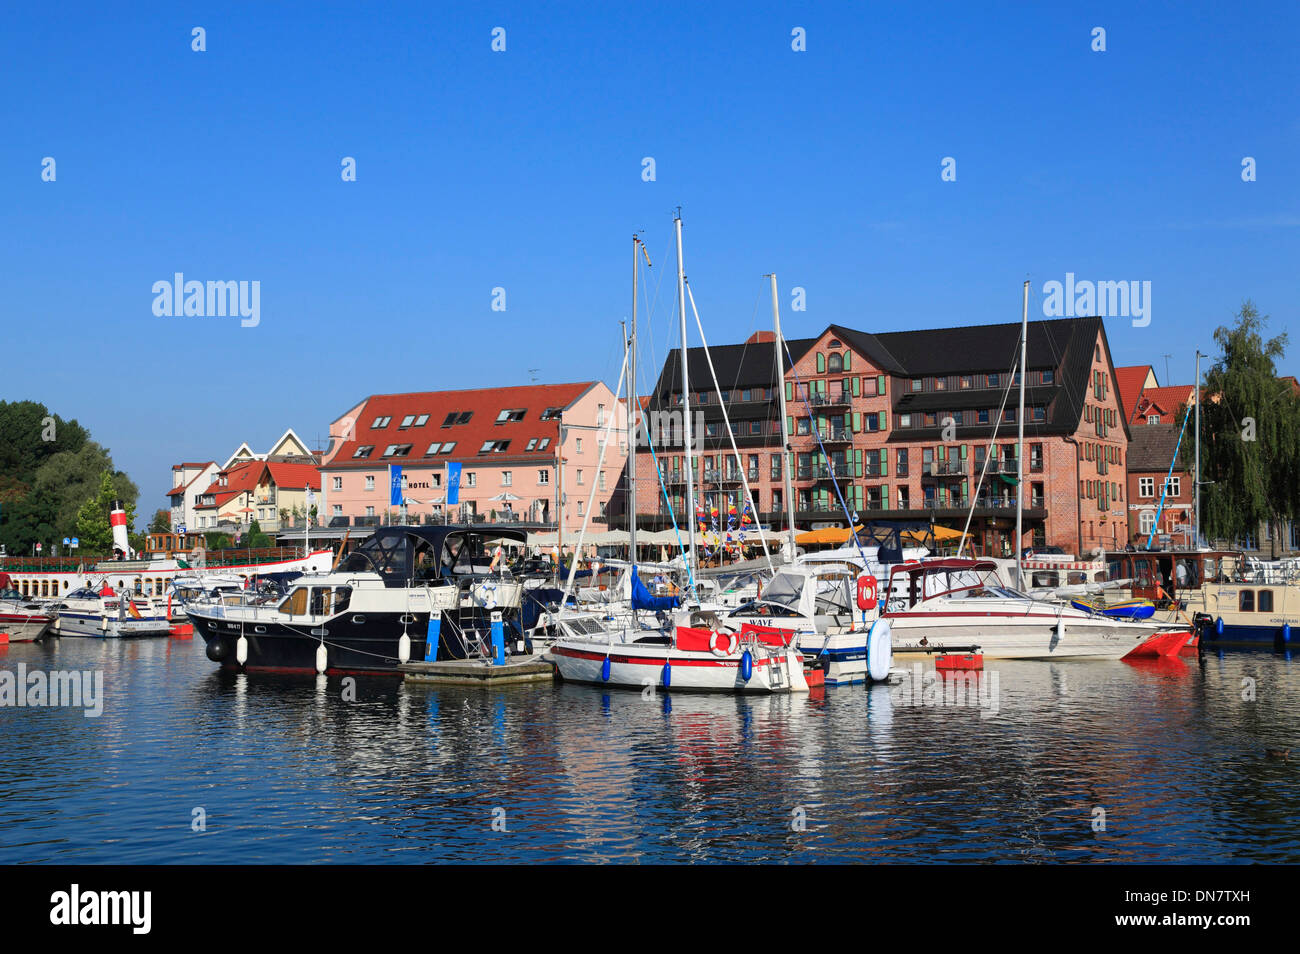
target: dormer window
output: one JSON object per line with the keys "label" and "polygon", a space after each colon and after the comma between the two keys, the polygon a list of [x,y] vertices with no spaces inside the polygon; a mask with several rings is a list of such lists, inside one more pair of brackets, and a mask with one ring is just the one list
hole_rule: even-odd
{"label": "dormer window", "polygon": [[541,416],[541,420],[546,421],[559,419],[563,409],[559,407],[550,407],[545,410]]}
{"label": "dormer window", "polygon": [[365,445],[357,448],[353,456],[354,459],[362,459],[369,458],[375,448],[373,445]]}

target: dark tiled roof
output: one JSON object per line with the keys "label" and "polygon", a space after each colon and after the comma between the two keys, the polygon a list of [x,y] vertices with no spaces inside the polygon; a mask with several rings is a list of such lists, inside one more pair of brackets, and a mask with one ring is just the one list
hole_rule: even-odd
{"label": "dark tiled roof", "polygon": [[1132,429],[1132,434],[1127,453],[1127,467],[1130,472],[1166,472],[1170,468],[1178,441],[1180,428],[1173,424],[1162,424],[1138,426]]}
{"label": "dark tiled roof", "polygon": [[[777,382],[774,346],[773,342],[747,342],[739,344],[709,346],[709,351],[719,384],[724,391],[750,387],[775,387]],[[688,371],[692,392],[713,391],[713,378],[703,347],[693,347],[688,350]],[[677,393],[681,387],[680,348],[669,351],[654,390],[655,396]],[[788,371],[790,364],[789,355],[793,354],[796,360],[814,344],[816,339],[787,340],[789,354],[783,355],[783,368]]]}

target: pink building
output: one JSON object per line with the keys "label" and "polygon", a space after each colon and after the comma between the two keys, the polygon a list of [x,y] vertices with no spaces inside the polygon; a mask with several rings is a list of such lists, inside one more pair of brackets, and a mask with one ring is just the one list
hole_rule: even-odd
{"label": "pink building", "polygon": [[[460,505],[446,515],[451,522],[472,521],[525,522],[554,525],[560,508],[561,465],[563,469],[564,527],[576,529],[587,515],[603,530],[606,508],[626,462],[625,407],[602,382],[590,381],[579,383],[367,396],[330,424],[331,446],[323,458],[321,524],[337,526],[364,526],[400,520],[399,510],[390,503],[389,467],[402,467],[408,522],[441,522],[444,518],[446,464],[461,463]],[[606,427],[612,416],[611,441],[600,459]]]}

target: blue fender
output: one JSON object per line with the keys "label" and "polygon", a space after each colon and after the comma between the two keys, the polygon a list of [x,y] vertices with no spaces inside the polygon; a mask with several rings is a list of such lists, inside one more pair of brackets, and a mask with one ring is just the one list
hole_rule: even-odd
{"label": "blue fender", "polygon": [[610,656],[607,654],[604,658],[601,670],[601,677],[603,682],[609,682],[611,671],[611,663]]}
{"label": "blue fender", "polygon": [[751,679],[753,671],[753,658],[749,650],[745,650],[740,661],[740,673],[743,680],[747,682]]}
{"label": "blue fender", "polygon": [[671,687],[671,665],[669,661],[665,661],[662,672],[662,683],[665,688]]}

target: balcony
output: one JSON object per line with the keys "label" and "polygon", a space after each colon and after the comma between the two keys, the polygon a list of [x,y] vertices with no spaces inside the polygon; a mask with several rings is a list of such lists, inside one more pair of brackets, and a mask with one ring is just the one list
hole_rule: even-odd
{"label": "balcony", "polygon": [[818,429],[818,435],[823,443],[832,443],[836,444],[845,443],[852,443],[853,439],[853,434],[848,428],[840,427],[830,427]]}
{"label": "balcony", "polygon": [[723,471],[712,469],[706,469],[703,473],[703,482],[721,485],[726,484],[737,484],[741,483],[741,474],[737,471]]}
{"label": "balcony", "polygon": [[820,393],[811,395],[809,399],[811,406],[819,408],[840,407],[846,407],[851,405],[852,395],[841,390],[837,392]]}
{"label": "balcony", "polygon": [[922,477],[947,477],[952,476],[963,477],[967,476],[967,462],[959,461],[935,461],[922,464]]}

